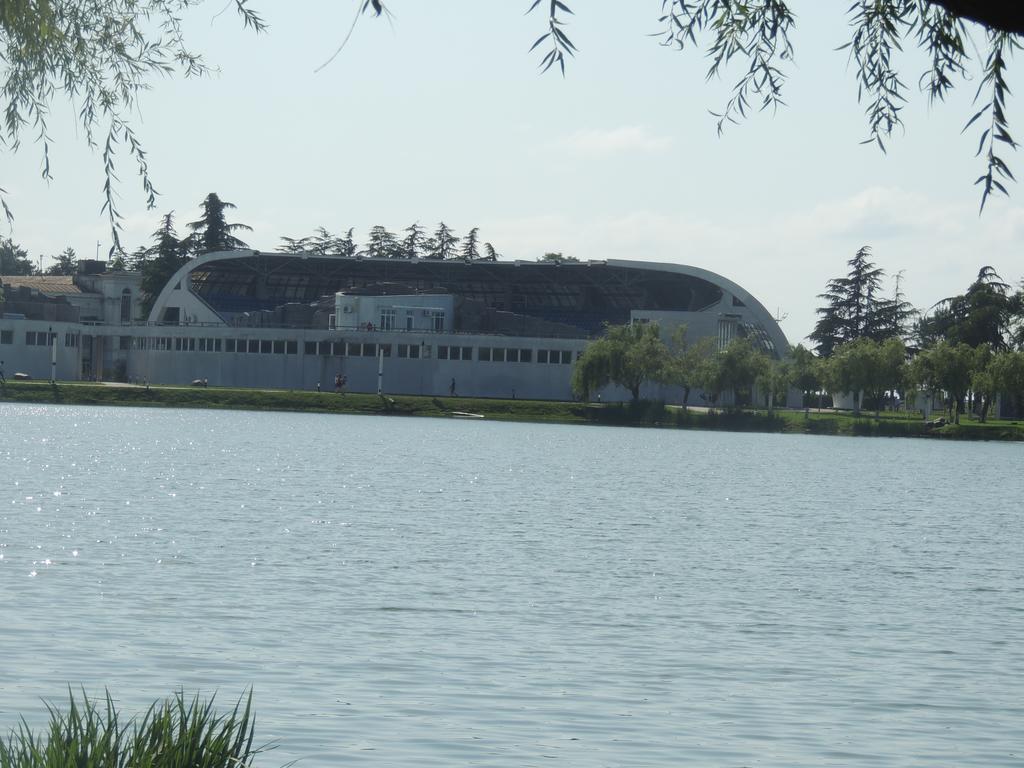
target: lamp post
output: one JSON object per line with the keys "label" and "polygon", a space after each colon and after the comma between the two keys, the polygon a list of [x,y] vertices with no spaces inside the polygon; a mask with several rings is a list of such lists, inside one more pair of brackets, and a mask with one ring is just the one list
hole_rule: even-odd
{"label": "lamp post", "polygon": [[48,336],[51,346],[51,375],[50,380],[53,385],[56,381],[57,351],[57,338],[52,329],[51,325],[48,330]]}

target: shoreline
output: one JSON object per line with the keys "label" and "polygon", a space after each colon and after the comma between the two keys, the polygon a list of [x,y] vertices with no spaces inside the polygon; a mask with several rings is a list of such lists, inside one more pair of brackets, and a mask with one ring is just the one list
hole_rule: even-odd
{"label": "shoreline", "polygon": [[1024,422],[996,420],[983,423],[962,418],[961,425],[928,426],[922,419],[884,412],[877,419],[868,411],[855,418],[849,412],[790,410],[776,410],[772,416],[763,411],[713,411],[693,406],[689,408],[653,402],[603,404],[551,401],[371,394],[197,387],[149,386],[77,382],[9,381],[0,393],[0,403],[167,407],[395,416],[480,419],[502,421],[774,433],[970,440],[1024,441]]}

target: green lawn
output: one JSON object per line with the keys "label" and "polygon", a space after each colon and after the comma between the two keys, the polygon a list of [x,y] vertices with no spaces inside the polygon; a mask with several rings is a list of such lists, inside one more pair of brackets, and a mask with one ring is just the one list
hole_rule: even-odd
{"label": "green lawn", "polygon": [[862,436],[896,436],[984,440],[1024,440],[1024,423],[995,420],[982,423],[962,415],[961,424],[930,428],[920,416],[882,412],[877,420],[872,412],[864,412],[856,418],[848,412],[776,410],[772,415],[755,410],[709,412],[652,402],[598,405],[585,403],[457,397],[377,396],[378,395],[211,387],[117,386],[89,383],[9,382],[0,393],[0,402],[51,403],[82,405],[133,405],[137,406],[292,411],[313,413],[453,417],[462,413],[479,414],[490,420],[658,427]]}

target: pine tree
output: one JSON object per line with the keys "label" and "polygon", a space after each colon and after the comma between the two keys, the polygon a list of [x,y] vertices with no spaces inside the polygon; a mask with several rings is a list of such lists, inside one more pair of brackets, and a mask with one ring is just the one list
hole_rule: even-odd
{"label": "pine tree", "polygon": [[478,227],[473,227],[463,240],[462,248],[460,253],[461,257],[467,261],[473,261],[479,259],[480,256],[478,248]]}
{"label": "pine tree", "polygon": [[883,315],[879,313],[879,297],[884,271],[869,260],[870,248],[864,245],[848,263],[850,270],[845,277],[828,280],[825,292],[817,297],[826,300],[827,305],[816,309],[819,319],[814,330],[808,338],[815,342],[818,355],[826,358],[841,344],[863,337],[873,338],[878,334]]}
{"label": "pine tree", "polygon": [[444,222],[440,222],[438,228],[430,239],[424,245],[424,250],[426,258],[443,260],[448,259],[455,258],[457,254],[456,249],[460,240]]}
{"label": "pine tree", "polygon": [[210,193],[202,202],[202,218],[187,225],[193,231],[186,240],[189,250],[197,255],[211,252],[249,248],[246,243],[236,237],[232,233],[239,230],[253,231],[248,225],[237,223],[228,223],[225,218],[225,210],[237,208],[233,203],[222,201],[216,193]]}
{"label": "pine tree", "polygon": [[411,259],[418,258],[423,242],[423,230],[419,223],[415,222],[404,230],[407,234],[401,245],[404,257]]}
{"label": "pine tree", "polygon": [[69,247],[54,258],[55,263],[45,270],[44,274],[49,275],[74,275],[77,271],[77,267],[78,261],[76,253],[73,248]]}
{"label": "pine tree", "polygon": [[371,228],[367,245],[364,255],[370,258],[395,258],[399,251],[399,246],[396,236],[381,225],[377,225]]}
{"label": "pine tree", "polygon": [[143,312],[147,315],[160,292],[175,272],[189,260],[186,242],[179,240],[173,224],[173,211],[162,218],[160,227],[153,233],[154,244],[146,252],[146,258],[142,265],[142,276],[141,287],[144,295],[142,301]]}

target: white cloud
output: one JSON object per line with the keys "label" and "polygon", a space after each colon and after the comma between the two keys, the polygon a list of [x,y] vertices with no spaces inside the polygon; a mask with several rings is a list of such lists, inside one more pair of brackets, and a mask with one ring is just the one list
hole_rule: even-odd
{"label": "white cloud", "polygon": [[671,137],[655,135],[643,126],[623,126],[614,129],[577,131],[566,139],[565,144],[572,153],[580,155],[602,155],[637,152],[648,153],[665,151],[671,147],[672,143]]}

